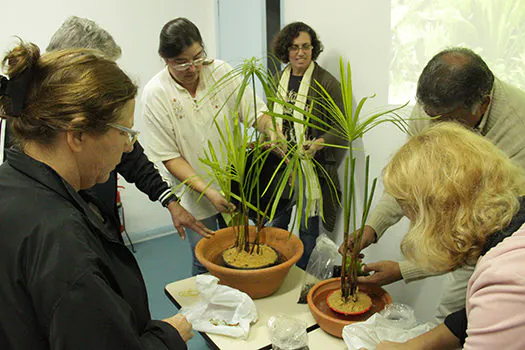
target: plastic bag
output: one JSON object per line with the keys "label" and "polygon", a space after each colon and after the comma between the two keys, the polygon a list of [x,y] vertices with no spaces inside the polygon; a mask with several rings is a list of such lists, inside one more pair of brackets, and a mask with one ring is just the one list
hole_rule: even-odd
{"label": "plastic bag", "polygon": [[316,245],[310,257],[304,277],[298,303],[303,304],[307,303],[307,295],[310,289],[318,282],[332,277],[334,265],[340,264],[341,258],[340,254],[338,252],[338,246],[325,234],[321,234],[316,240]]}
{"label": "plastic bag", "polygon": [[393,303],[391,304],[387,304],[384,309],[379,312],[391,325],[397,328],[406,329],[410,329],[416,326],[417,322],[413,308],[407,305],[398,303]]}
{"label": "plastic bag", "polygon": [[273,350],[308,350],[307,326],[306,322],[286,315],[279,315],[277,316],[272,316],[268,322],[268,329]]}
{"label": "plastic bag", "polygon": [[202,301],[190,307],[184,307],[179,310],[179,313],[183,314],[197,331],[203,332],[220,334],[230,336],[236,338],[246,338],[249,333],[250,325],[256,322],[258,317],[256,307],[253,301],[247,294],[236,289],[218,284],[219,280],[215,277],[210,275],[197,275],[196,280],[197,287]]}
{"label": "plastic bag", "polygon": [[358,350],[362,348],[369,350],[374,350],[379,342],[383,340],[400,342],[404,342],[430,330],[436,326],[431,323],[417,324],[413,309],[409,306],[402,304],[392,304],[386,306],[384,310],[373,315],[367,321],[352,324],[345,326],[342,333],[343,339],[349,350]]}

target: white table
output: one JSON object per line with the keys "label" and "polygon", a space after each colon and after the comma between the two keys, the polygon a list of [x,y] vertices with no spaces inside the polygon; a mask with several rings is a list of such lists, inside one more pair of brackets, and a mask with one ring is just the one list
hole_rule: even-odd
{"label": "white table", "polygon": [[[229,350],[236,349],[271,349],[271,344],[267,328],[267,323],[270,317],[279,314],[284,314],[302,320],[306,321],[309,340],[311,334],[315,336],[309,342],[312,344],[309,349],[342,349],[346,348],[342,340],[331,336],[327,334],[319,328],[311,314],[307,304],[297,304],[303,279],[305,272],[296,266],[293,266],[281,287],[273,295],[260,299],[254,300],[258,313],[259,319],[251,328],[248,339],[242,340],[220,335],[205,333],[201,333],[211,346],[217,349],[225,349]],[[190,306],[196,303],[200,300],[195,282],[195,277],[190,278],[168,284],[165,288],[165,292],[168,297],[178,308]],[[326,347],[320,332],[327,337],[333,338],[330,343],[338,344],[341,347]]]}
{"label": "white table", "polygon": [[308,344],[310,350],[315,350],[319,349],[324,350],[340,350],[338,349],[344,350],[348,349],[346,345],[342,339],[338,338],[327,333],[320,328],[316,328],[308,333]]}

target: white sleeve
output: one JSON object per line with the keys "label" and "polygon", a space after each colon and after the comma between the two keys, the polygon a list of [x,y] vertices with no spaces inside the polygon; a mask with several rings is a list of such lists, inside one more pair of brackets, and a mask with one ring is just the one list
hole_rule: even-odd
{"label": "white sleeve", "polygon": [[166,104],[167,100],[166,93],[160,89],[149,89],[147,85],[143,92],[142,103],[143,117],[145,122],[146,150],[149,158],[154,162],[160,162],[176,158],[181,156],[179,150],[175,137],[169,111]]}
{"label": "white sleeve", "polygon": [[[241,122],[244,122],[246,116],[248,118],[247,122],[249,126],[253,126],[257,117],[258,119],[262,114],[268,110],[266,105],[256,93],[255,96],[255,103],[256,117],[253,110],[254,100],[254,93],[251,82],[246,88],[242,97],[239,109],[239,117]],[[230,107],[234,104],[237,96],[235,93],[237,89],[241,86],[242,82],[241,76],[237,76],[228,84],[224,86],[226,95],[234,94],[232,97]],[[222,62],[216,69],[218,76],[223,76],[230,73],[233,69],[228,63]]]}

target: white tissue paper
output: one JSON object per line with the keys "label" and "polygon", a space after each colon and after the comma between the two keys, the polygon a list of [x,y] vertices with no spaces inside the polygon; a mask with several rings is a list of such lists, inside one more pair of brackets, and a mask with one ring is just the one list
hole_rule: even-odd
{"label": "white tissue paper", "polygon": [[407,305],[401,304],[391,304],[379,313],[372,315],[368,320],[348,325],[343,328],[343,339],[349,350],[358,350],[362,348],[369,350],[375,350],[378,343],[382,340],[400,342],[404,342],[430,330],[436,326],[432,323],[417,324],[413,309]]}
{"label": "white tissue paper", "polygon": [[237,338],[246,338],[249,333],[250,325],[256,322],[258,317],[256,307],[253,301],[247,294],[236,289],[218,284],[219,280],[215,277],[210,275],[198,275],[196,278],[196,283],[200,296],[201,301],[190,307],[184,307],[179,310],[179,313],[184,315],[192,325],[194,330],[202,332],[212,333],[225,335]]}

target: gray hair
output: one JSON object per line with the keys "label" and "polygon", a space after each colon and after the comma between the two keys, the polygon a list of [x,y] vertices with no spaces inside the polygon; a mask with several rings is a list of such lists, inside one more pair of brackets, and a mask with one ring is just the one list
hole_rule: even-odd
{"label": "gray hair", "polygon": [[48,52],[56,50],[76,48],[82,48],[95,49],[101,51],[105,58],[112,60],[117,60],[121,55],[121,48],[116,43],[111,35],[93,21],[86,18],[71,16],[65,20],[58,30],[54,33],[46,50]]}
{"label": "gray hair", "polygon": [[457,47],[444,50],[435,55],[427,64],[424,68],[418,81],[417,94],[417,101],[425,108],[444,113],[459,107],[472,112],[478,108],[484,97],[490,94],[494,83],[494,76],[486,64],[481,57],[471,50],[466,48]]}

